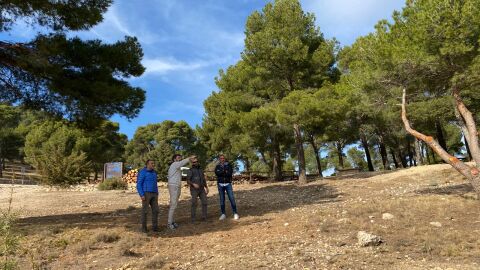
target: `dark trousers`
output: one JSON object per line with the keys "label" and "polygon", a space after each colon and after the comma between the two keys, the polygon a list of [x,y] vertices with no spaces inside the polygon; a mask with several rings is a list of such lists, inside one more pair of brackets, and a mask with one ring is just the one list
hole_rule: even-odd
{"label": "dark trousers", "polygon": [[158,193],[146,192],[145,195],[145,200],[142,201],[142,211],[141,215],[142,229],[145,230],[147,229],[147,220],[146,222],[148,209],[150,205],[150,207],[152,211],[152,224],[153,230],[158,230],[158,214],[159,210],[158,201]]}
{"label": "dark trousers", "polygon": [[192,221],[195,221],[197,204],[197,198],[199,197],[201,202],[202,208],[202,218],[205,219],[207,218],[207,196],[204,188],[196,189],[192,188],[190,189],[191,195],[191,217]]}
{"label": "dark trousers", "polygon": [[222,214],[225,214],[225,192],[226,192],[230,202],[233,213],[235,214],[237,213],[237,209],[235,200],[233,192],[233,187],[231,183],[229,183],[229,184],[225,186],[220,186],[222,185],[218,184],[217,183],[218,187],[220,202],[221,210]]}

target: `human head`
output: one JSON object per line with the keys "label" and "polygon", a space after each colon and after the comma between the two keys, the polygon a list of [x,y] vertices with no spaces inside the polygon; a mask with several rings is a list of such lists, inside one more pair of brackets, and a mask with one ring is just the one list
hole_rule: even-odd
{"label": "human head", "polygon": [[173,163],[174,162],[179,161],[182,159],[182,155],[178,154],[174,154],[172,158]]}
{"label": "human head", "polygon": [[198,159],[199,158],[195,157],[191,160],[192,165],[195,166],[199,164]]}
{"label": "human head", "polygon": [[220,156],[219,154],[219,159],[220,163],[222,163],[226,161],[225,157],[222,153]]}
{"label": "human head", "polygon": [[149,170],[155,169],[154,168],[155,166],[155,162],[152,160],[148,159],[145,164],[146,164],[146,168]]}

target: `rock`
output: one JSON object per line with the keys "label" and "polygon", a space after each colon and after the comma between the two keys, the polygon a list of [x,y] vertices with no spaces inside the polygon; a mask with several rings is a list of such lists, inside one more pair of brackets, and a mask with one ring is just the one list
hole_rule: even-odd
{"label": "rock", "polygon": [[430,226],[431,225],[435,227],[442,227],[442,224],[439,222],[430,222]]}
{"label": "rock", "polygon": [[357,234],[358,244],[363,247],[370,246],[377,246],[381,244],[383,242],[380,236],[370,234],[364,231],[359,231]]}
{"label": "rock", "polygon": [[349,218],[342,218],[338,220],[339,223],[348,224],[352,223],[351,222]]}
{"label": "rock", "polygon": [[389,213],[383,213],[382,215],[382,219],[386,220],[390,220],[394,218],[394,215],[393,215]]}
{"label": "rock", "polygon": [[372,215],[368,217],[370,218],[368,219],[374,219],[376,217]]}

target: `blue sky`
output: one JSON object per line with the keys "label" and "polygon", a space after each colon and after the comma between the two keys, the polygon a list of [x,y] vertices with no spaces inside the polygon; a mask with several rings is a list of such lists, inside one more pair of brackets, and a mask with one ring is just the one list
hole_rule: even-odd
{"label": "blue sky", "polygon": [[[126,35],[137,36],[144,50],[143,64],[148,69],[141,77],[130,79],[130,83],[146,90],[147,99],[139,116],[130,121],[116,115],[111,119],[120,123],[121,131],[132,138],[137,127],[151,123],[156,123],[166,120],[185,120],[193,127],[201,124],[204,111],[203,102],[213,91],[217,90],[214,79],[220,69],[224,69],[238,61],[243,47],[245,19],[254,11],[259,10],[269,1],[239,0],[116,0],[105,15],[103,22],[86,32],[76,33],[84,39],[100,39],[106,42],[115,42]],[[301,0],[304,11],[315,13],[317,19],[316,23],[327,38],[336,38],[342,46],[351,44],[358,37],[372,31],[375,24],[379,19],[390,18],[393,10],[400,10],[405,0]],[[1,33],[0,38],[15,41],[23,41],[32,38],[39,29],[33,29],[20,22],[9,34]]]}

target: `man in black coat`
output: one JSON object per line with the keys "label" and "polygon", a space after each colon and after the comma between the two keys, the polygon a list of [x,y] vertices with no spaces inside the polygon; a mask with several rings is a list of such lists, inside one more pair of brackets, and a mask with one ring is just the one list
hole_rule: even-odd
{"label": "man in black coat", "polygon": [[239,216],[237,212],[237,208],[233,192],[232,179],[233,169],[230,163],[227,162],[224,155],[219,155],[219,164],[216,165],[215,169],[215,173],[217,177],[217,183],[219,194],[221,210],[222,214],[218,220],[223,220],[226,218],[225,205],[225,192],[226,192],[230,202],[233,214],[234,214],[234,219],[238,220]]}
{"label": "man in black coat", "polygon": [[192,223],[195,222],[196,217],[197,199],[199,196],[202,206],[202,220],[207,220],[207,195],[209,191],[206,182],[203,171],[200,166],[197,158],[193,158],[191,162],[192,162],[192,166],[187,174],[187,182],[190,187],[191,197],[192,195],[191,202],[191,215]]}

